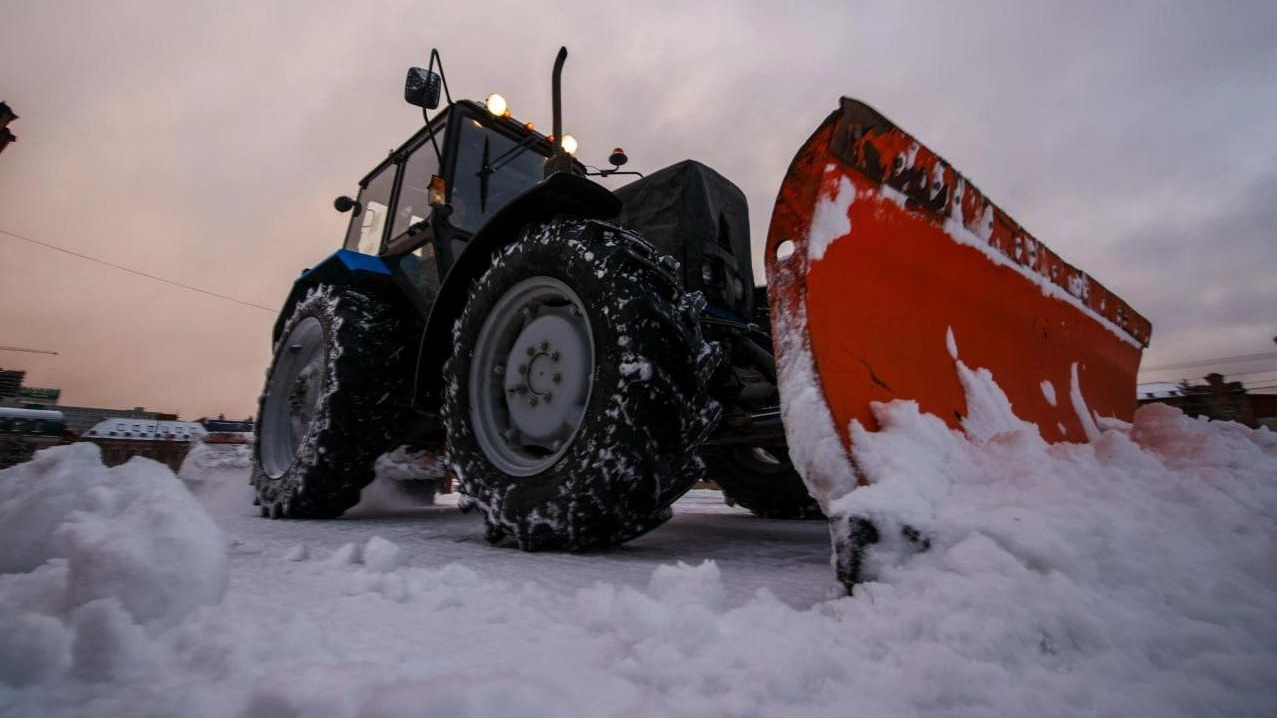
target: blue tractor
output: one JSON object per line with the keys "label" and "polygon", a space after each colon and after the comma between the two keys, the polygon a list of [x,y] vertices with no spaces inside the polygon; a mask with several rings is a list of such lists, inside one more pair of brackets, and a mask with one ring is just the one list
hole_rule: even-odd
{"label": "blue tractor", "polygon": [[611,169],[591,171],[572,156],[573,142],[562,134],[559,80],[566,51],[561,49],[554,70],[554,129],[549,137],[514,119],[496,95],[484,103],[452,99],[436,51],[428,67],[409,70],[404,99],[422,109],[425,124],[361,180],[357,198],[339,197],[334,207],[352,215],[342,248],[298,278],[273,330],[274,357],[260,401],[253,481],[263,516],[331,519],[357,503],[380,455],[400,445],[445,451],[467,507],[481,510],[490,542],[512,541],[524,550],[586,550],[620,544],[665,522],[673,502],[704,476],[706,464],[729,498],[761,515],[796,518],[821,516],[786,456],[763,288],[753,287],[746,199],[733,184],[703,165],[688,160],[610,192],[587,176],[619,174],[626,155],[615,150]]}

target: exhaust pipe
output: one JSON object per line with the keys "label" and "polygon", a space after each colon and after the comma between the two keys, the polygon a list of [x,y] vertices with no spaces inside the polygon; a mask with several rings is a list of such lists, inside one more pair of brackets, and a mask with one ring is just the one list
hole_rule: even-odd
{"label": "exhaust pipe", "polygon": [[553,156],[545,163],[545,177],[561,171],[571,172],[571,158],[563,149],[561,82],[562,70],[568,54],[566,47],[561,47],[556,57],[552,77],[552,118]]}

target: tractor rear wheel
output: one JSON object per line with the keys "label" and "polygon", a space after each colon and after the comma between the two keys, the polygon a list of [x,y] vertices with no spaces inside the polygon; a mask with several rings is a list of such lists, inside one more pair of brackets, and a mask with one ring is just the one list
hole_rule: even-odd
{"label": "tractor rear wheel", "polygon": [[785,444],[765,446],[746,445],[707,447],[703,453],[710,479],[718,483],[728,503],[739,505],[759,517],[774,519],[819,519],[824,517],[818,503],[808,492],[803,481],[790,460]]}
{"label": "tractor rear wheel", "polygon": [[519,240],[501,252],[475,285],[454,331],[454,350],[445,368],[444,417],[453,469],[463,493],[484,516],[490,542],[512,539],[524,550],[588,550],[619,544],[653,529],[671,517],[670,505],[704,475],[697,449],[717,419],[719,408],[706,394],[706,382],[718,362],[719,348],[704,341],[698,321],[703,298],[682,293],[672,262],[636,236],[596,221],[561,220],[526,229]]}
{"label": "tractor rear wheel", "polygon": [[404,350],[403,337],[414,336],[408,314],[385,301],[352,287],[319,285],[297,303],[282,332],[259,404],[252,480],[263,515],[275,518],[335,518],[360,500],[360,491],[373,480],[376,458],[394,446],[394,430],[401,425],[404,411],[397,400],[409,391],[412,352]]}

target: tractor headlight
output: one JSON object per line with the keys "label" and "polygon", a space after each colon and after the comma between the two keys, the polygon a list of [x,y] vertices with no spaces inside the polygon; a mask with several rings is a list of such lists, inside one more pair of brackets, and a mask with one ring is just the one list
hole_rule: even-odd
{"label": "tractor headlight", "polygon": [[485,100],[485,105],[489,112],[495,116],[505,116],[509,114],[508,105],[504,97],[499,94],[493,93],[488,96]]}
{"label": "tractor headlight", "polygon": [[568,154],[575,154],[578,148],[578,142],[571,134],[565,134],[562,139],[562,149]]}

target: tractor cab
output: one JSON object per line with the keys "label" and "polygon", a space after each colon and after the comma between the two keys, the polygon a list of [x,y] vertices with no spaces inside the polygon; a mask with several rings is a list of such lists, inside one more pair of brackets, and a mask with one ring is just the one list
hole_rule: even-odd
{"label": "tractor cab", "polygon": [[466,99],[452,103],[395,150],[360,181],[358,198],[341,197],[334,203],[338,210],[352,212],[343,248],[363,254],[390,257],[412,254],[430,261],[446,272],[471,236],[504,205],[545,178],[545,164],[554,149],[547,137],[511,117],[498,96],[491,96],[486,106]]}

